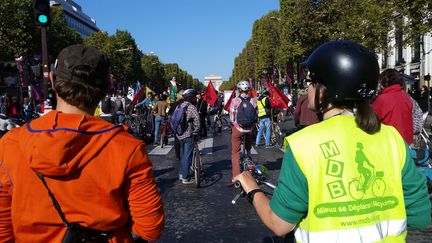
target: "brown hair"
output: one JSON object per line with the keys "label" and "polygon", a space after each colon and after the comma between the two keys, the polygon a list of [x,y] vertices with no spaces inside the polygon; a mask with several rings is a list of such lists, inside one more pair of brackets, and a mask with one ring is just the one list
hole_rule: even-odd
{"label": "brown hair", "polygon": [[[330,99],[326,96],[326,88],[323,84],[319,84],[316,90],[323,93],[323,97],[324,97],[323,101],[319,107],[317,107],[321,113],[325,113],[328,109],[328,105],[331,104],[332,106],[337,108],[355,110],[355,121],[358,127],[365,132],[372,135],[380,131],[381,126],[381,122],[379,118],[374,111],[368,100],[362,100],[352,101],[346,100],[338,101]],[[316,93],[315,100],[315,104],[316,106],[318,97]]]}
{"label": "brown hair", "polygon": [[66,102],[71,105],[75,106],[81,109],[95,108],[98,104],[101,99],[106,95],[109,89],[109,83],[104,88],[91,85],[92,82],[86,82],[82,81],[85,80],[92,76],[90,75],[89,70],[76,68],[75,67],[73,77],[78,77],[78,79],[65,80],[60,78],[54,82],[54,88],[56,93],[60,97]]}
{"label": "brown hair", "polygon": [[386,69],[381,73],[379,77],[379,81],[384,88],[388,87],[395,84],[400,84],[403,88],[405,84],[405,83],[401,74],[397,70],[393,69]]}

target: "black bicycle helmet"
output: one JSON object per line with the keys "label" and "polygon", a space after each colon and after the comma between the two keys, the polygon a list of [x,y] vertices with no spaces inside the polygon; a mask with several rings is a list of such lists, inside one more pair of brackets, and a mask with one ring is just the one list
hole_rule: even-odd
{"label": "black bicycle helmet", "polygon": [[326,86],[327,90],[327,98],[337,101],[349,100],[354,101],[367,99],[372,97],[378,85],[379,71],[379,67],[378,62],[374,54],[361,45],[352,41],[344,40],[338,40],[325,43],[318,47],[301,66],[308,72],[309,79],[315,83],[320,83]]}
{"label": "black bicycle helmet", "polygon": [[197,97],[195,96],[199,93],[194,89],[186,89],[183,93],[183,97],[186,101],[187,100],[193,97]]}

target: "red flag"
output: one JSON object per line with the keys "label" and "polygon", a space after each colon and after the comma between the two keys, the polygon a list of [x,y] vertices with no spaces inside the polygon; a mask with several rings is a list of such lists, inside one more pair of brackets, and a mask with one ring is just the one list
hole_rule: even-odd
{"label": "red flag", "polygon": [[251,89],[250,89],[249,93],[249,97],[254,98],[255,98],[259,95],[258,94],[254,88],[252,84],[252,79],[249,79]]}
{"label": "red flag", "polygon": [[131,103],[131,105],[135,105],[141,98],[145,93],[146,89],[146,86],[144,85],[142,85],[138,92],[135,94]]}
{"label": "red flag", "polygon": [[289,99],[278,89],[271,83],[269,83],[270,93],[270,98],[271,106],[275,108],[283,108],[288,109],[288,105]]}
{"label": "red flag", "polygon": [[203,100],[207,102],[209,104],[213,106],[214,104],[217,100],[217,93],[211,81],[209,81],[208,85],[205,92],[204,92],[203,96]]}
{"label": "red flag", "polygon": [[236,87],[234,87],[230,96],[228,100],[224,106],[223,110],[224,108],[224,110],[229,112],[232,99],[236,96],[235,95]]}

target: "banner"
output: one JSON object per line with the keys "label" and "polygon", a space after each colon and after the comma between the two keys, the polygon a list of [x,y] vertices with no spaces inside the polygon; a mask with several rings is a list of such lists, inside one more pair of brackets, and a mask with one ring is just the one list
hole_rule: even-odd
{"label": "banner", "polygon": [[274,108],[281,108],[288,109],[288,104],[289,100],[287,96],[286,96],[278,89],[271,83],[269,83],[270,93],[270,98],[271,106]]}
{"label": "banner", "polygon": [[209,105],[213,106],[214,104],[217,100],[217,92],[214,87],[211,81],[212,80],[210,80],[206,89],[203,95],[203,100],[207,102]]}

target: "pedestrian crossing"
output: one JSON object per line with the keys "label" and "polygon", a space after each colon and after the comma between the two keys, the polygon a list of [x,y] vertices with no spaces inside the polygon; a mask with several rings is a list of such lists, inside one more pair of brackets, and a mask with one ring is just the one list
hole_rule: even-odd
{"label": "pedestrian crossing", "polygon": [[[174,138],[170,137],[168,140],[168,145],[164,145],[163,149],[160,145],[159,145],[153,148],[151,148],[147,147],[149,151],[148,154],[151,155],[164,156],[168,154],[172,149],[175,146],[171,145],[174,143]],[[212,155],[214,151],[213,152],[214,145],[213,147],[214,142],[214,138],[212,137],[211,137],[200,140],[198,146],[202,156],[208,155]],[[251,149],[251,154],[253,155],[257,155],[258,153],[256,149],[255,149],[253,145]],[[243,146],[242,144],[241,151],[243,151]],[[230,147],[229,150],[231,149]]]}

